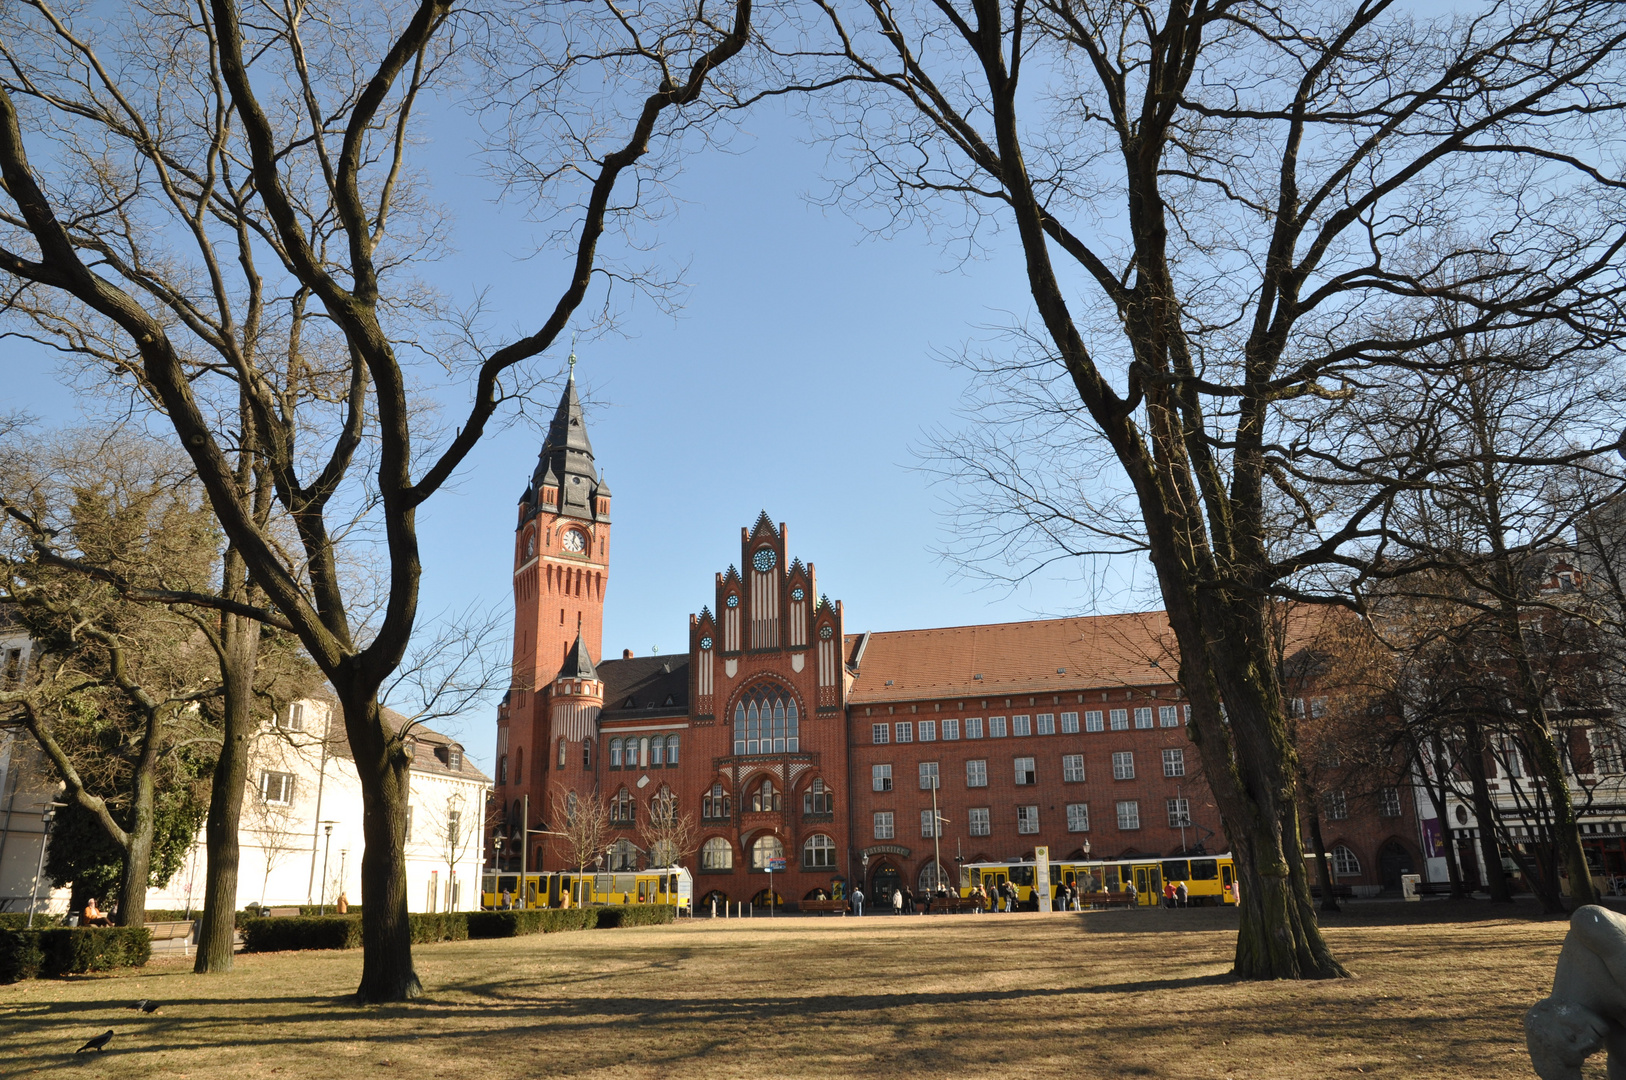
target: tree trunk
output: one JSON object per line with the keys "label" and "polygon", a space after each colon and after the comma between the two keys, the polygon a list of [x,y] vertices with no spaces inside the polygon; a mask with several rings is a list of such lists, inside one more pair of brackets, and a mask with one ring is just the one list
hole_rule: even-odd
{"label": "tree trunk", "polygon": [[385,728],[375,688],[364,694],[339,690],[348,738],[362,788],[364,849],[361,862],[363,962],[362,978],[357,993],[357,1004],[401,1002],[420,997],[423,989],[413,966],[404,855],[406,807],[410,765],[400,738]]}
{"label": "tree trunk", "polygon": [[1492,902],[1511,903],[1512,898],[1502,866],[1502,860],[1496,837],[1497,814],[1490,796],[1485,761],[1484,730],[1478,723],[1470,721],[1465,725],[1466,743],[1465,764],[1469,774],[1476,819],[1479,825],[1479,846],[1486,887]]}
{"label": "tree trunk", "polygon": [[1310,828],[1311,839],[1315,850],[1318,874],[1322,891],[1322,902],[1319,908],[1324,912],[1337,912],[1341,910],[1337,900],[1335,881],[1322,833],[1320,817],[1315,802],[1317,795],[1314,791],[1307,791],[1308,820]]}
{"label": "tree trunk", "polygon": [[1290,741],[1261,612],[1253,620],[1237,619],[1232,612],[1245,603],[1233,597],[1205,608],[1166,578],[1163,593],[1181,655],[1180,680],[1192,703],[1191,736],[1197,746],[1236,859],[1241,915],[1233,971],[1243,979],[1347,977],[1348,973],[1332,955],[1317,925],[1303,860],[1296,782],[1297,760]]}
{"label": "tree trunk", "polygon": [[1435,808],[1439,824],[1441,843],[1447,867],[1451,899],[1462,899],[1466,896],[1457,852],[1455,834],[1450,818],[1447,796],[1452,789],[1448,780],[1451,767],[1441,738],[1435,735],[1432,739],[1434,773],[1438,782],[1437,789],[1425,781],[1425,787],[1429,788],[1430,799]]}
{"label": "tree trunk", "polygon": [[[240,859],[239,835],[242,805],[247,779],[249,748],[255,728],[253,685],[258,662],[260,623],[240,616],[226,615],[221,618],[223,700],[222,747],[213,775],[206,831],[207,860],[205,896],[194,969],[199,974],[228,972],[233,968]],[[241,561],[230,548],[225,557],[226,582],[242,580]]]}
{"label": "tree trunk", "polygon": [[150,875],[152,846],[154,840],[155,822],[149,779],[148,794],[144,804],[136,806],[135,819],[128,833],[128,844],[123,848],[122,870],[116,924],[127,927],[142,927],[145,921],[146,901]]}

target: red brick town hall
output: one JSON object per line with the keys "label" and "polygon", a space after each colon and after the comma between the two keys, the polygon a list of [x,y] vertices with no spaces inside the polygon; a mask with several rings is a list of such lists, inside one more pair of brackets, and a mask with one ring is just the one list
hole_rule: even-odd
{"label": "red brick town hall", "polygon": [[[573,379],[563,393],[536,467],[519,502],[514,547],[515,622],[512,684],[498,712],[494,829],[531,838],[524,859],[530,869],[567,869],[547,836],[519,832],[541,829],[569,793],[597,795],[609,805],[618,830],[608,870],[647,866],[637,826],[653,800],[668,793],[696,823],[695,896],[762,902],[769,858],[786,860],[772,887],[788,903],[861,880],[870,895],[936,883],[938,848],[951,883],[957,858],[967,863],[1031,858],[1035,845],[1047,845],[1054,858],[1114,858],[1226,850],[1220,822],[1188,738],[1166,620],[1161,612],[871,633],[848,626],[842,604],[820,592],[813,564],[793,553],[787,527],[763,515],[740,535],[740,562],[715,576],[709,602],[689,618],[687,655],[604,658],[601,626],[610,573],[611,494],[598,474]],[[1416,819],[1408,798],[1400,815],[1351,815],[1347,834],[1324,837],[1344,853],[1340,881],[1381,884],[1382,866],[1416,860]],[[518,846],[505,845],[502,869],[519,869]],[[934,837],[933,786],[943,835]]]}

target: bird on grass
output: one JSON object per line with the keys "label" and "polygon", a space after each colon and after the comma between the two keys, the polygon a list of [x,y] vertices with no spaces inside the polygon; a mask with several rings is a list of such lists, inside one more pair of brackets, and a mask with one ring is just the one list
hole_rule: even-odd
{"label": "bird on grass", "polygon": [[148,999],[143,999],[127,1007],[131,1010],[143,1010],[149,1003]]}
{"label": "bird on grass", "polygon": [[110,1029],[105,1032],[88,1040],[76,1053],[81,1053],[92,1048],[101,1053],[114,1036],[114,1031]]}
{"label": "bird on grass", "polygon": [[140,1011],[147,1014],[156,1013],[161,1007],[160,1003],[148,1001],[144,1001],[140,1006]]}

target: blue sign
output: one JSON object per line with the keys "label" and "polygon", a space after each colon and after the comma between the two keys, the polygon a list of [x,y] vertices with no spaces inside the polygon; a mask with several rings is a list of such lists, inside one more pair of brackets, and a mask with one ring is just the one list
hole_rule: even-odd
{"label": "blue sign", "polygon": [[768,861],[768,868],[770,873],[775,872],[784,872],[786,867],[786,860],[782,857],[770,858]]}

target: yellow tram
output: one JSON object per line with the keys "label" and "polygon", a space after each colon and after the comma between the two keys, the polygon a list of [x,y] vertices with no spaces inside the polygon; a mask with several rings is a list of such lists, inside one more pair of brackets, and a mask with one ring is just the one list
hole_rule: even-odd
{"label": "yellow tram", "polygon": [[531,872],[525,874],[523,889],[518,872],[488,872],[483,875],[481,905],[486,911],[503,907],[503,893],[508,892],[511,908],[519,909],[575,907],[579,905],[668,904],[676,907],[680,913],[692,913],[694,879],[685,867],[635,872],[589,872],[579,875],[571,871]]}
{"label": "yellow tram", "polygon": [[[1124,896],[1134,884],[1137,905],[1151,907],[1162,903],[1165,882],[1186,882],[1188,905],[1234,905],[1237,901],[1234,858],[1229,854],[1162,859],[1153,857],[1111,860],[1063,861],[1049,863],[1050,890],[1052,902],[1063,885],[1071,885],[1081,894],[1107,893]],[[978,884],[989,897],[997,897],[1006,881],[1015,886],[1020,907],[1035,911],[1038,906],[1035,894],[1036,866],[1031,860],[1010,862],[965,864],[961,869],[960,894],[967,897]]]}

